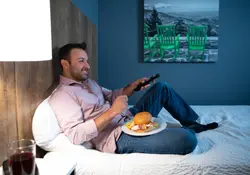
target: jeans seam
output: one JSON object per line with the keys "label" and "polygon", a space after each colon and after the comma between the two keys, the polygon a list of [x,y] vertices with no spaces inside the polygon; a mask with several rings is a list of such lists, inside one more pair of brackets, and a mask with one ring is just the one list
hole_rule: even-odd
{"label": "jeans seam", "polygon": [[[157,93],[157,98],[154,99],[153,103],[150,104],[153,104],[153,107],[155,107],[154,103],[155,105],[156,100],[157,102],[160,97],[161,97],[159,93]],[[137,109],[139,108],[136,107],[134,107],[138,110],[136,111],[142,111]],[[143,106],[144,108],[144,105]],[[158,114],[157,113],[157,115],[158,115]],[[155,117],[155,116],[154,115],[154,117]]]}

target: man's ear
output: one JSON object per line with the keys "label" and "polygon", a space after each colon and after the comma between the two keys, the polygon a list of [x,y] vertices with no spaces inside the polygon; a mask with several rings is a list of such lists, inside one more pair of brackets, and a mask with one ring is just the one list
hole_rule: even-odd
{"label": "man's ear", "polygon": [[62,59],[60,62],[61,62],[62,67],[68,67],[69,63],[67,60]]}

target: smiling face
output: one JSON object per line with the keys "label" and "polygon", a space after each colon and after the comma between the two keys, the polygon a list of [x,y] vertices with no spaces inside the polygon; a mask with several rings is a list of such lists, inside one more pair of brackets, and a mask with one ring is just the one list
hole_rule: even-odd
{"label": "smiling face", "polygon": [[63,68],[63,72],[64,76],[65,76],[79,82],[83,81],[87,79],[88,79],[88,74],[90,67],[88,63],[88,56],[86,52],[82,49],[78,48],[75,48],[70,51],[69,58],[61,60],[61,63]]}

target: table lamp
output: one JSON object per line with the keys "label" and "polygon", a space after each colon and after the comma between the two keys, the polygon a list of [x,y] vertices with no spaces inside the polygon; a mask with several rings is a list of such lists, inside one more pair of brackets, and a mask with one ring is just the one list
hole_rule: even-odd
{"label": "table lamp", "polygon": [[[4,0],[0,2],[0,62],[22,62],[43,61],[52,59],[52,48],[51,25],[51,21],[50,0]],[[14,170],[12,165],[12,170],[15,175]],[[4,175],[5,174],[9,172],[4,171]]]}
{"label": "table lamp", "polygon": [[0,2],[0,51],[1,49],[0,61],[37,61],[52,60],[52,51],[51,28],[51,21],[50,4],[50,0],[23,0],[4,0]]}

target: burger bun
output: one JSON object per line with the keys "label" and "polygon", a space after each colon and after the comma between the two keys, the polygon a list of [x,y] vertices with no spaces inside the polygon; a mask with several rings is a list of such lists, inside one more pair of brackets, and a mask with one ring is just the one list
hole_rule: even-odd
{"label": "burger bun", "polygon": [[140,112],[135,115],[133,120],[136,125],[139,125],[146,124],[150,123],[152,119],[152,115],[148,112]]}

